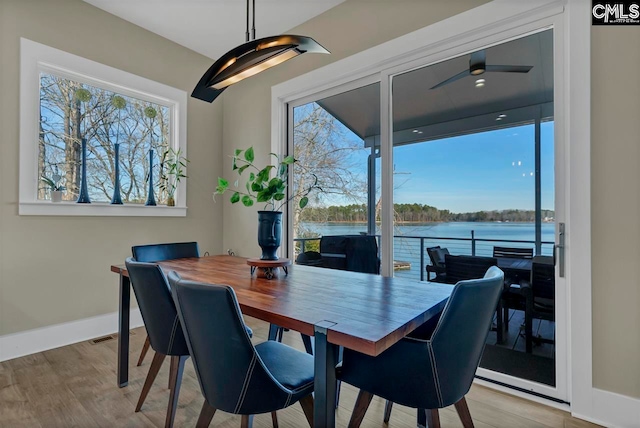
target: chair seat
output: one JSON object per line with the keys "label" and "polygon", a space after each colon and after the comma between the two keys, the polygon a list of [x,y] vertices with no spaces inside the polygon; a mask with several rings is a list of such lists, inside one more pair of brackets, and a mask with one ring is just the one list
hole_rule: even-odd
{"label": "chair seat", "polygon": [[309,394],[313,391],[314,381],[314,361],[313,356],[299,351],[281,343],[274,341],[266,341],[255,346],[255,349],[267,368],[276,380],[286,388],[290,389],[294,394],[302,396]]}

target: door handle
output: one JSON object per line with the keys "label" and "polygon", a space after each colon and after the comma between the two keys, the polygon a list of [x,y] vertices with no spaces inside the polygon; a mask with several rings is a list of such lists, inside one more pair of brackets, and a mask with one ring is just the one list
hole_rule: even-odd
{"label": "door handle", "polygon": [[565,277],[565,223],[559,223],[558,239],[558,243],[554,249],[554,258],[555,256],[556,247],[558,251],[558,255],[559,277]]}

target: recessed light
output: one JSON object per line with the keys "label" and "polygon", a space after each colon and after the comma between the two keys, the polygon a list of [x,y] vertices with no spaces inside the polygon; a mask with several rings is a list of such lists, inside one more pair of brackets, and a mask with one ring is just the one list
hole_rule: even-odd
{"label": "recessed light", "polygon": [[499,121],[503,120],[502,119],[501,117],[498,117],[494,120]]}
{"label": "recessed light", "polygon": [[415,129],[411,132],[416,133],[420,132],[416,129]]}
{"label": "recessed light", "polygon": [[501,114],[497,117],[504,118],[508,116],[505,114]]}
{"label": "recessed light", "polygon": [[484,79],[480,78],[482,79],[478,79],[474,82],[477,84],[481,83],[485,83],[485,79]]}

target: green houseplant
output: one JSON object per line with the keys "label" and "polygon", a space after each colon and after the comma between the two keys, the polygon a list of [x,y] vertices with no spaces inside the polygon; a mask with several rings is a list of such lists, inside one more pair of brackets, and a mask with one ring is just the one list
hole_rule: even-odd
{"label": "green houseplant", "polygon": [[184,157],[181,149],[176,150],[172,148],[169,148],[162,153],[160,165],[160,189],[166,192],[167,196],[167,206],[175,206],[175,192],[182,178],[188,178],[186,174],[186,164],[190,161],[185,157]]}
{"label": "green houseplant", "polygon": [[[240,202],[246,207],[250,207],[257,203],[265,203],[264,209],[258,212],[259,225],[258,230],[258,243],[262,249],[262,260],[278,260],[277,251],[281,242],[281,231],[282,207],[295,198],[300,197],[298,205],[301,210],[307,205],[309,200],[308,195],[314,189],[318,188],[316,179],[312,185],[302,189],[297,189],[297,193],[287,194],[289,167],[296,162],[293,156],[286,156],[282,158],[274,153],[270,153],[270,157],[275,159],[275,165],[259,166],[255,164],[255,156],[253,146],[246,149],[237,149],[233,157],[233,169],[240,177],[234,183],[235,188],[229,200],[233,204]],[[221,195],[230,190],[229,181],[220,177],[214,195]],[[242,187],[239,181],[241,177],[247,179]]]}
{"label": "green houseplant", "polygon": [[66,187],[62,183],[62,176],[58,174],[53,174],[51,178],[44,176],[41,177],[41,179],[49,188],[51,192],[51,202],[62,202],[62,194]]}

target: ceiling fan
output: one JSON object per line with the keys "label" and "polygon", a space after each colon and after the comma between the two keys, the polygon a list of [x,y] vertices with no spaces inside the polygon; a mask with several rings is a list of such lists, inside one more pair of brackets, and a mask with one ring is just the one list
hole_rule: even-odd
{"label": "ceiling fan", "polygon": [[486,54],[484,50],[481,50],[476,52],[471,53],[469,63],[469,69],[461,72],[439,83],[430,89],[435,89],[444,86],[470,75],[473,76],[478,76],[487,72],[498,72],[521,73],[528,73],[534,66],[506,65],[486,65]]}

